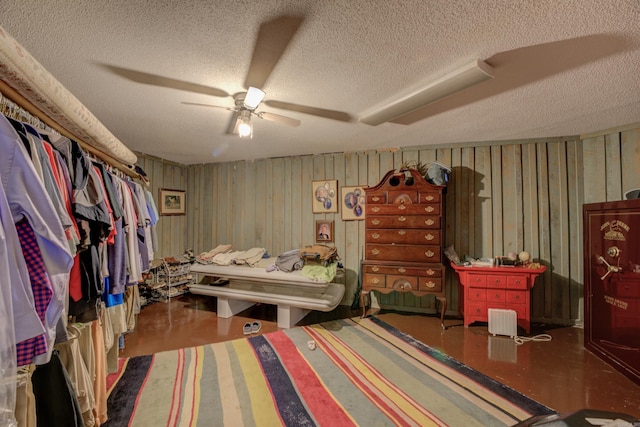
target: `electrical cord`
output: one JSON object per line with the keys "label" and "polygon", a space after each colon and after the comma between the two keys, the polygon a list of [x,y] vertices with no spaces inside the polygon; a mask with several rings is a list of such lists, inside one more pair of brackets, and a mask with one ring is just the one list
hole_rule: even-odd
{"label": "electrical cord", "polygon": [[541,334],[530,337],[522,337],[518,336],[514,337],[514,340],[517,345],[521,345],[525,343],[525,342],[534,341],[551,341],[552,339],[551,335],[545,334]]}

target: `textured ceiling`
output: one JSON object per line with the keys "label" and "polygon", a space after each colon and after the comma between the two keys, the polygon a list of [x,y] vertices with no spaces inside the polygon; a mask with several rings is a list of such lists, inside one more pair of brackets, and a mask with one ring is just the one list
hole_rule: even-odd
{"label": "textured ceiling", "polygon": [[[94,0],[90,1],[46,0],[0,0],[0,24],[130,149],[186,164],[439,144],[578,135],[640,122],[640,2],[636,0],[503,0],[452,1],[438,0],[333,0],[260,1]],[[303,123],[297,128],[254,118],[254,138],[246,141],[227,133],[232,111],[184,104],[201,103],[233,107],[232,94],[243,91],[254,52],[261,24],[285,16],[301,17],[299,27],[262,87],[267,96],[258,110],[298,119]],[[402,96],[478,58],[493,66],[495,78],[432,104],[393,123],[371,126],[358,122],[358,117]],[[316,115],[326,109],[330,118]]]}

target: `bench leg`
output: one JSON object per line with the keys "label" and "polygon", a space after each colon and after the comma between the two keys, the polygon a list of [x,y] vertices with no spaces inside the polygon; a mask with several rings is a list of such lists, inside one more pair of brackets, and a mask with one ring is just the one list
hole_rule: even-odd
{"label": "bench leg", "polygon": [[277,316],[277,325],[279,328],[288,329],[294,326],[308,314],[311,310],[294,307],[283,305],[278,305]]}
{"label": "bench leg", "polygon": [[217,296],[217,313],[218,317],[225,318],[229,318],[236,314],[241,312],[254,305],[254,302],[238,300],[231,299]]}

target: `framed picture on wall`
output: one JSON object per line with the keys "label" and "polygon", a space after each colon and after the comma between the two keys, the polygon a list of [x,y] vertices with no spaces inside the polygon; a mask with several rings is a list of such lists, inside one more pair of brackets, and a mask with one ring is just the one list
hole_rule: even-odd
{"label": "framed picture on wall", "polygon": [[342,206],[341,211],[341,216],[342,220],[361,220],[365,219],[365,205],[366,199],[363,187],[359,186],[343,186],[341,189],[341,198],[340,198]]}
{"label": "framed picture on wall", "polygon": [[334,242],[334,220],[316,220],[316,229],[315,233],[317,242]]}
{"label": "framed picture on wall", "polygon": [[159,215],[186,215],[186,192],[182,190],[160,189],[159,192]]}
{"label": "framed picture on wall", "polygon": [[338,212],[337,186],[339,181],[335,180],[323,180],[321,181],[312,181],[312,188],[313,194],[312,203],[313,213],[333,213]]}

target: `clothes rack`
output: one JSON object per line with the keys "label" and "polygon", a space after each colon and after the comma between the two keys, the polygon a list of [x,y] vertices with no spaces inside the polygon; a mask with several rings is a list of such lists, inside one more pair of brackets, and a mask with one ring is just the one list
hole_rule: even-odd
{"label": "clothes rack", "polygon": [[[130,177],[135,178],[141,178],[141,176],[108,154],[85,142],[80,138],[68,131],[46,115],[37,107],[9,86],[4,81],[0,80],[0,98],[5,98],[10,102],[14,103],[15,107],[22,109],[25,116],[34,118],[41,122],[40,128],[50,129],[79,143],[82,148],[89,153],[95,156],[105,163],[110,165]],[[31,124],[35,124],[28,120]]]}

